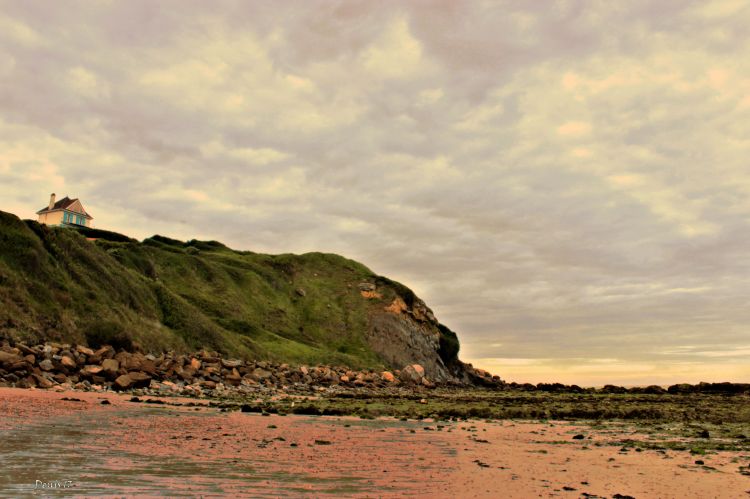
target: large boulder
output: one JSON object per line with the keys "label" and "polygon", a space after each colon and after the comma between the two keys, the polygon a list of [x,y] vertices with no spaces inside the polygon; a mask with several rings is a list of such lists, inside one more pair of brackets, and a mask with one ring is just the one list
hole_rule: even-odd
{"label": "large boulder", "polygon": [[131,372],[120,376],[114,381],[113,386],[114,390],[126,390],[132,388],[141,388],[148,387],[151,381],[151,377],[145,373],[135,372]]}
{"label": "large boulder", "polygon": [[421,365],[417,364],[408,365],[401,370],[400,377],[402,381],[406,383],[420,384],[424,376],[424,369]]}
{"label": "large boulder", "polygon": [[103,374],[111,379],[115,377],[119,369],[119,362],[114,359],[104,359],[101,365]]}

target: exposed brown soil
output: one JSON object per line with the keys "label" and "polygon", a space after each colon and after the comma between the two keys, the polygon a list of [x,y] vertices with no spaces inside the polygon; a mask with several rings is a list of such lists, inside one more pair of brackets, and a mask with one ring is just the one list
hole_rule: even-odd
{"label": "exposed brown soil", "polygon": [[722,452],[696,457],[685,451],[623,451],[607,442],[648,437],[624,428],[620,432],[596,431],[587,426],[561,422],[443,422],[270,415],[220,411],[203,401],[169,398],[162,404],[130,402],[131,396],[111,393],[61,392],[0,388],[0,437],[5,474],[0,475],[0,496],[14,497],[34,488],[37,479],[47,483],[70,480],[73,487],[56,493],[146,496],[159,494],[213,497],[345,496],[366,497],[581,497],[585,494],[608,497],[742,497],[750,487],[750,478],[739,473],[750,457],[738,452]]}

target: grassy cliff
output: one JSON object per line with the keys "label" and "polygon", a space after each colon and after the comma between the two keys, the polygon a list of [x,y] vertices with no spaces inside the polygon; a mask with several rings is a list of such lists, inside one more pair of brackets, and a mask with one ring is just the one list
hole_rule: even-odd
{"label": "grassy cliff", "polygon": [[435,335],[435,350],[417,353],[435,357],[436,363],[448,366],[457,363],[458,343],[455,334],[432,318],[410,310],[421,303],[407,287],[378,276],[361,264],[333,254],[269,255],[233,250],[216,241],[178,241],[157,235],[139,242],[122,235],[104,231],[51,228],[0,211],[0,337],[32,342],[46,340],[72,342],[94,346],[105,343],[131,347],[135,343],[150,351],[173,349],[181,352],[204,347],[240,357],[293,362],[340,364],[355,367],[379,367],[394,363],[373,340],[373,321],[394,303],[404,303],[403,314],[390,322],[409,326],[408,334]]}

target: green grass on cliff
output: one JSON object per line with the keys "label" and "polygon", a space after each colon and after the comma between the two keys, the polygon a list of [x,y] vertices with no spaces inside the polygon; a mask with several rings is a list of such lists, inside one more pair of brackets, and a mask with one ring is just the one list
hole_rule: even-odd
{"label": "green grass on cliff", "polygon": [[[294,362],[339,364],[360,367],[383,365],[364,340],[371,308],[385,306],[397,295],[413,300],[413,293],[402,285],[380,278],[361,264],[336,255],[322,253],[267,255],[233,250],[216,241],[178,241],[157,235],[140,243],[120,234],[45,227],[0,211],[0,337],[29,341],[54,340],[89,344],[111,343],[126,346],[135,341],[148,350],[174,349],[182,351],[205,347],[231,355]],[[377,282],[383,299],[365,299],[359,294],[359,282]],[[451,352],[459,347],[454,335],[444,333]],[[99,237],[94,243],[85,237]]]}

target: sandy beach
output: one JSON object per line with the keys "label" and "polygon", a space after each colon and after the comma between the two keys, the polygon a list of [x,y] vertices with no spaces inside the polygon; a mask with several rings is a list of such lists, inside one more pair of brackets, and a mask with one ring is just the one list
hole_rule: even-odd
{"label": "sandy beach", "polygon": [[30,493],[41,496],[71,496],[298,497],[629,497],[743,497],[750,488],[750,478],[739,473],[750,457],[737,452],[719,452],[697,457],[686,451],[625,450],[609,443],[626,438],[634,440],[651,438],[629,427],[594,429],[589,425],[566,422],[478,421],[403,421],[386,418],[371,420],[344,417],[264,415],[238,412],[223,412],[202,400],[184,399],[143,397],[141,402],[132,402],[130,395],[84,392],[62,392],[1,388],[0,393],[0,437],[4,443],[2,457],[4,472],[0,479],[0,496],[13,497]]}

